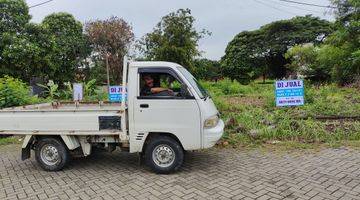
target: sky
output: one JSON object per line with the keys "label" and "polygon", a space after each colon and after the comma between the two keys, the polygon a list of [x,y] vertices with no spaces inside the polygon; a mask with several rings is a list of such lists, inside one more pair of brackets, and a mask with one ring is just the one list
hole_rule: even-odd
{"label": "sky", "polygon": [[[140,38],[147,33],[152,31],[156,24],[160,21],[162,16],[181,8],[190,8],[196,20],[195,25],[195,29],[200,30],[205,29],[213,33],[199,41],[199,49],[203,52],[202,57],[215,60],[220,59],[224,54],[225,49],[227,45],[234,37],[238,33],[245,30],[255,30],[268,23],[283,19],[289,19],[295,16],[303,16],[308,14],[332,21],[333,17],[327,8],[299,5],[285,2],[278,0],[54,0],[46,4],[29,9],[33,22],[41,22],[45,16],[55,12],[68,12],[75,16],[76,19],[83,23],[91,20],[100,19],[105,19],[111,16],[117,16],[123,19],[132,25],[136,39]],[[329,0],[297,0],[297,1],[322,5],[330,5]],[[29,6],[37,4],[47,0],[26,0]]]}

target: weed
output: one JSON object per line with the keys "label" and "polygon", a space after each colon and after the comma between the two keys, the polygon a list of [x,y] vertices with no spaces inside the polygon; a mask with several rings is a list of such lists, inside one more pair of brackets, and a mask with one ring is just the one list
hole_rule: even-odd
{"label": "weed", "polygon": [[256,81],[247,85],[242,85],[236,81],[226,79],[216,82],[202,82],[205,88],[210,92],[217,107],[225,120],[233,119],[232,124],[226,127],[225,133],[220,145],[234,147],[247,147],[265,144],[270,141],[279,141],[283,145],[294,145],[298,148],[306,148],[310,145],[317,144],[326,144],[332,147],[352,143],[360,139],[360,121],[320,121],[313,118],[317,116],[360,116],[360,92],[357,88],[345,87],[339,87],[335,84],[323,85],[305,85],[305,105],[297,107],[275,107],[274,98],[274,84],[258,84]]}

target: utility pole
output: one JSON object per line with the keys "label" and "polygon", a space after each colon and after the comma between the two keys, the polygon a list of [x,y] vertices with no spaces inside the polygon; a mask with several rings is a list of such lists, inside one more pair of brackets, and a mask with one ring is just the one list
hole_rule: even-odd
{"label": "utility pole", "polygon": [[108,91],[110,87],[110,80],[109,67],[109,63],[108,59],[109,55],[107,52],[105,58],[106,56],[106,65],[107,77],[107,81]]}

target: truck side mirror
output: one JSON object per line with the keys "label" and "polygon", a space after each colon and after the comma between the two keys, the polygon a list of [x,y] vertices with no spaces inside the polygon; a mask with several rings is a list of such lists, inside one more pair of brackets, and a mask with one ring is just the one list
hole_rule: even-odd
{"label": "truck side mirror", "polygon": [[193,97],[189,90],[188,86],[186,84],[182,84],[181,86],[181,90],[180,91],[182,97],[186,98]]}

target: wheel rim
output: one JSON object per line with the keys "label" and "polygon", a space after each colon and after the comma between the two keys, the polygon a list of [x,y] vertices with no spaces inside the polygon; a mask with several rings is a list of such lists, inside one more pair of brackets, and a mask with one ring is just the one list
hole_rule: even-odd
{"label": "wheel rim", "polygon": [[52,166],[57,164],[60,160],[59,154],[57,149],[54,145],[48,144],[47,144],[43,146],[40,153],[41,159],[46,165]]}
{"label": "wheel rim", "polygon": [[170,146],[163,144],[156,146],[152,153],[152,158],[156,165],[157,165],[160,167],[165,168],[170,166],[174,163],[175,157],[175,153],[173,149]]}

